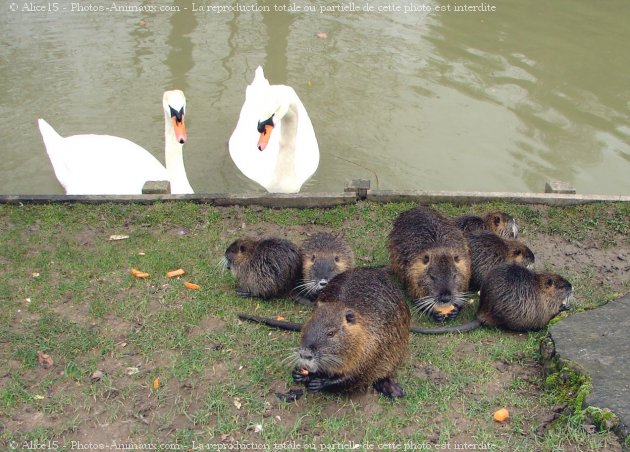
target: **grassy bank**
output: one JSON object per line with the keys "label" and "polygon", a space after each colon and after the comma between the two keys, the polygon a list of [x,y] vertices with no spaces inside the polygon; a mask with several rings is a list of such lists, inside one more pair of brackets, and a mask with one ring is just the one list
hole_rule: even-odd
{"label": "grassy bank", "polygon": [[[275,395],[296,387],[282,361],[299,342],[299,335],[237,322],[236,314],[244,311],[304,320],[309,311],[287,299],[266,301],[236,298],[232,276],[216,267],[227,245],[238,236],[281,236],[299,242],[314,231],[342,231],[354,249],[359,266],[387,263],[386,238],[393,218],[411,204],[359,204],[332,209],[276,210],[257,208],[220,208],[184,202],[147,205],[70,205],[0,206],[0,362],[4,363],[0,372],[0,445],[53,444],[70,450],[72,441],[95,444],[164,444],[218,450],[218,445],[242,444],[330,447],[389,444],[428,449],[461,445],[493,445],[495,450],[620,450],[619,440],[610,433],[588,433],[577,417],[565,412],[552,426],[545,422],[560,402],[559,392],[545,387],[537,360],[538,343],[544,332],[522,335],[484,327],[469,334],[439,337],[412,337],[409,357],[397,377],[408,396],[395,404],[371,392],[349,396],[307,394],[296,402],[283,402]],[[597,306],[630,289],[625,270],[630,247],[629,204],[594,205],[560,208],[495,203],[470,206],[435,205],[449,216],[500,208],[518,218],[523,239],[537,256],[536,268],[558,271],[576,286],[576,310]],[[492,411],[507,406],[512,416],[506,425],[492,422]],[[182,278],[168,279],[164,273],[181,267],[187,271]],[[49,368],[38,362],[38,352],[49,355],[54,364]],[[147,280],[132,277],[130,267],[149,273]],[[186,289],[184,280],[199,284],[201,290]],[[474,306],[462,314],[463,320],[474,315]],[[129,236],[121,240],[109,240],[115,234]],[[414,323],[431,324],[415,316]]]}

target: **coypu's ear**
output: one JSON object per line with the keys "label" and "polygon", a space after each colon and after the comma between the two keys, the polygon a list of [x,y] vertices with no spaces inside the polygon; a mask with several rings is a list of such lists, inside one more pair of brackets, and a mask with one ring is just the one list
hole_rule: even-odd
{"label": "coypu's ear", "polygon": [[428,264],[430,260],[430,256],[427,254],[423,257],[422,262],[425,266],[426,265]]}
{"label": "coypu's ear", "polygon": [[515,255],[513,256],[517,256],[521,255],[521,251],[520,249],[516,249],[513,254]]}
{"label": "coypu's ear", "polygon": [[356,317],[354,313],[351,309],[347,309],[345,315],[345,319],[348,324],[355,324],[356,322]]}

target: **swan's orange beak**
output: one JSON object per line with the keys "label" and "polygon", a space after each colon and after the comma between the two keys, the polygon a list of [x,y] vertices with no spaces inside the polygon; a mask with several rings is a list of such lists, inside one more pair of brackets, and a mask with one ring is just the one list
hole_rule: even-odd
{"label": "swan's orange beak", "polygon": [[180,144],[184,144],[187,139],[187,135],[185,127],[184,120],[183,115],[180,122],[176,117],[172,117],[173,123],[173,127],[176,139]]}
{"label": "swan's orange beak", "polygon": [[269,124],[265,124],[264,127],[264,131],[260,133],[260,135],[257,147],[258,147],[259,151],[263,151],[266,147],[268,143],[271,136],[271,133],[273,129],[273,125]]}

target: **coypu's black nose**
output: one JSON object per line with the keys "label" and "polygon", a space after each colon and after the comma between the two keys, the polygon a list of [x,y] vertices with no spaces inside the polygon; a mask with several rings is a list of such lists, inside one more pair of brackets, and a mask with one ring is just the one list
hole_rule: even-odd
{"label": "coypu's black nose", "polygon": [[314,356],[313,355],[312,351],[309,349],[300,349],[299,351],[299,355],[300,359],[305,360],[312,360]]}
{"label": "coypu's black nose", "polygon": [[328,284],[328,280],[326,279],[320,279],[318,282],[319,289],[320,288],[324,288]]}

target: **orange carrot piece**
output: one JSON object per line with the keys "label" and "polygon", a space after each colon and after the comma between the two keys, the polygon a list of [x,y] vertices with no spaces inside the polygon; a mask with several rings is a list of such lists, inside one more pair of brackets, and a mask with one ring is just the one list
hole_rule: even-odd
{"label": "orange carrot piece", "polygon": [[184,286],[187,288],[194,290],[199,290],[200,288],[200,286],[194,283],[188,282],[184,282]]}
{"label": "orange carrot piece", "polygon": [[172,278],[184,275],[185,273],[185,272],[182,268],[175,270],[167,272],[166,275],[168,278]]}
{"label": "orange carrot piece", "polygon": [[507,421],[509,417],[509,412],[506,408],[502,408],[494,412],[493,416],[494,420],[498,422],[503,423]]}
{"label": "orange carrot piece", "polygon": [[134,268],[131,268],[130,272],[134,277],[142,279],[147,278],[151,275],[149,274],[141,271]]}

